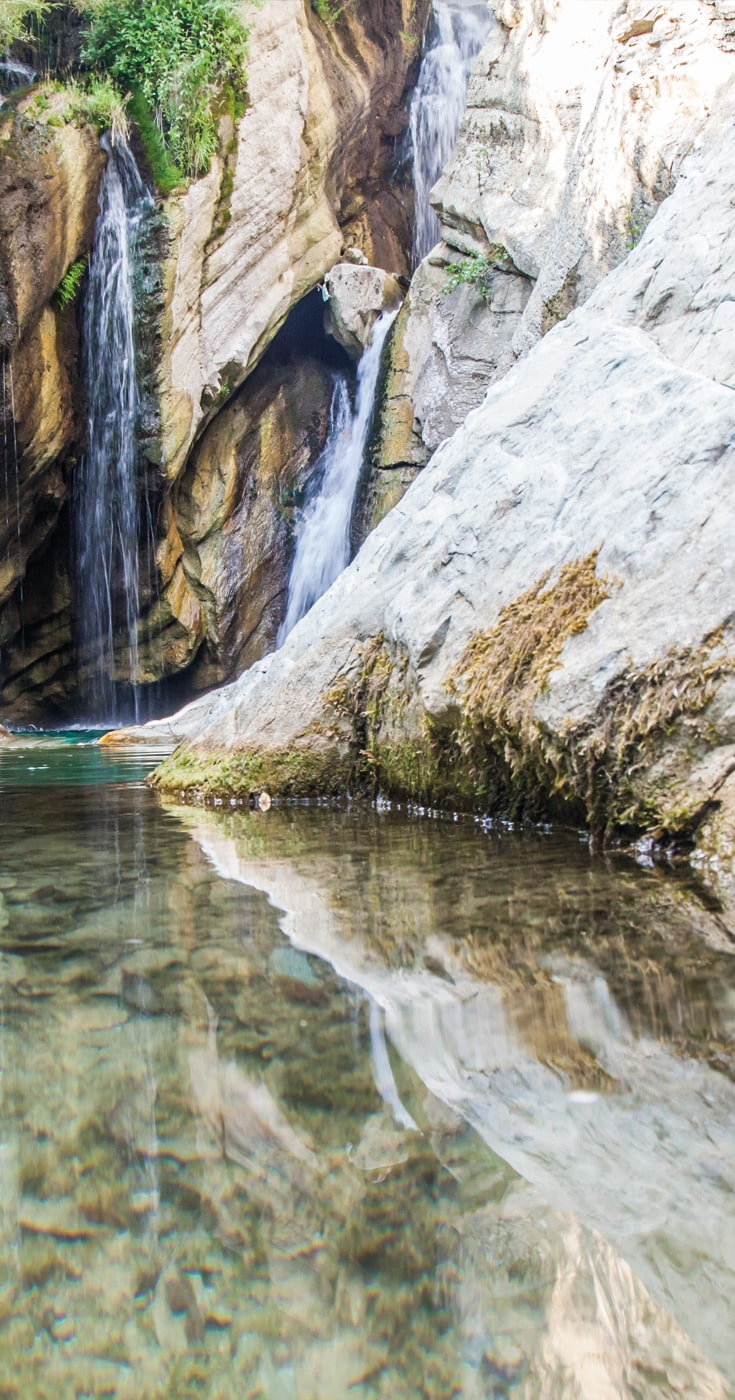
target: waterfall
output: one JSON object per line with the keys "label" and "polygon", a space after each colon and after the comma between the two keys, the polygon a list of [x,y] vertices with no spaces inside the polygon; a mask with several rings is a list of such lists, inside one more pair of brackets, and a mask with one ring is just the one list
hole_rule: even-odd
{"label": "waterfall", "polygon": [[[35,71],[27,65],[11,59],[0,60],[0,94],[8,94],[32,84],[36,76]],[[0,107],[2,104],[2,96],[0,96]]]}
{"label": "waterfall", "polygon": [[382,352],[397,310],[383,313],[374,326],[370,343],[363,353],[358,368],[356,403],[352,412],[346,378],[336,377],[327,442],[315,469],[312,490],[308,495],[301,519],[290,579],[286,614],[278,633],[277,646],[281,645],[292,629],[329,587],[349,563],[351,521],[375,399]]}
{"label": "waterfall", "polygon": [[412,99],[410,113],[410,135],[413,157],[414,215],[413,259],[415,267],[440,239],[440,224],[429,203],[430,192],[448,162],[454,148],[465,106],[467,86],[472,64],[487,37],[492,21],[488,6],[434,0],[433,11],[426,37],[418,81]]}
{"label": "waterfall", "polygon": [[82,369],[88,405],[87,449],[76,473],[74,489],[74,526],[76,546],[76,612],[82,688],[91,719],[115,720],[116,684],[132,686],[136,719],[138,715],[138,665],[137,626],[139,606],[139,503],[136,436],[139,402],[135,360],[133,273],[134,248],[140,226],[153,206],[132,154],[123,142],[101,139],[108,158],[101,185],[82,329]]}

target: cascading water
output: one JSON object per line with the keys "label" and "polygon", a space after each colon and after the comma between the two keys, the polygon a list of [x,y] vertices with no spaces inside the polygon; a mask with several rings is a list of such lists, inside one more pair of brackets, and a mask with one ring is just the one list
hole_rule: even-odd
{"label": "cascading water", "polygon": [[489,6],[434,0],[432,15],[427,33],[417,86],[413,95],[410,112],[410,135],[413,155],[414,211],[413,261],[416,267],[440,238],[440,224],[429,203],[430,191],[440,176],[453,151],[465,107],[468,80],[472,65],[484,42],[492,23]]}
{"label": "cascading water", "polygon": [[375,324],[370,343],[363,353],[358,368],[356,401],[354,414],[351,409],[347,383],[343,376],[337,376],[331,407],[328,439],[314,475],[314,491],[307,499],[301,521],[290,579],[286,614],[277,638],[277,646],[281,645],[292,629],[329,587],[349,563],[351,521],[375,399],[382,352],[397,310],[384,313]]}
{"label": "cascading water", "polygon": [[33,83],[36,75],[34,70],[29,66],[11,59],[0,60],[0,105],[2,105],[2,96],[28,86]]}
{"label": "cascading water", "polygon": [[143,184],[133,156],[123,142],[102,141],[108,159],[101,186],[83,324],[83,370],[88,406],[87,450],[76,473],[74,496],[77,637],[81,664],[81,684],[90,720],[115,720],[116,688],[120,683],[132,689],[136,719],[138,715],[139,503],[136,433],[139,405],[135,358],[133,264],[135,244],[142,223],[152,208],[152,199]]}

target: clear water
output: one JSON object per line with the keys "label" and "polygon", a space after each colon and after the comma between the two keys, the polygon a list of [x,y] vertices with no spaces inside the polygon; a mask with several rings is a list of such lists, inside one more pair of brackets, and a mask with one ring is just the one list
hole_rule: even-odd
{"label": "clear water", "polygon": [[594,857],[575,835],[524,834],[385,811],[294,806],[268,812],[175,808],[143,786],[149,753],[99,749],[82,735],[36,736],[0,750],[0,1392],[3,1396],[240,1397],[299,1400],[368,1397],[726,1397],[735,1378],[735,959],[721,920],[690,880]]}
{"label": "clear water", "polygon": [[350,534],[355,501],[365,458],[366,443],[373,414],[382,354],[389,332],[397,313],[396,309],[382,314],[374,326],[370,342],[362,354],[358,368],[355,408],[351,407],[346,379],[342,375],[336,378],[330,415],[328,438],[313,477],[313,488],[306,502],[298,528],[296,547],[290,576],[286,613],[278,634],[277,645],[281,645],[296,624],[325,592],[350,562]]}
{"label": "clear water", "polygon": [[431,19],[427,33],[417,85],[412,98],[409,129],[413,164],[414,210],[413,262],[416,267],[440,239],[440,223],[430,204],[430,193],[452,155],[465,107],[468,82],[472,66],[490,30],[492,19],[488,5],[456,0],[434,0]]}

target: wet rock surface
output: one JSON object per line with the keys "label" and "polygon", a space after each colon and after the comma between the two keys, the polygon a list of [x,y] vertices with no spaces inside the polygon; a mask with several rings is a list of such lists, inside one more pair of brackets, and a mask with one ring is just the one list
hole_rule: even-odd
{"label": "wet rock surface", "polygon": [[[82,412],[75,370],[79,351],[75,306],[60,308],[53,300],[57,288],[67,270],[91,249],[98,188],[105,161],[96,134],[70,121],[66,95],[57,93],[38,107],[35,96],[23,96],[0,113],[0,206],[3,210],[0,243],[0,319],[2,468],[0,478],[0,706],[7,718],[25,716],[19,674],[32,667],[39,695],[52,707],[54,673],[69,660],[69,617],[58,597],[65,587],[64,570],[58,571],[52,540],[68,491],[79,442]],[[40,560],[46,585],[53,576],[51,605],[39,630],[35,606],[25,609]],[[23,624],[32,635],[19,637]]]}

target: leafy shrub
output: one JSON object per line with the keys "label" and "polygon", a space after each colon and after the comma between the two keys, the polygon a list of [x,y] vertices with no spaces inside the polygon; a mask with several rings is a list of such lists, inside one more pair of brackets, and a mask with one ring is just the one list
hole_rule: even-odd
{"label": "leafy shrub", "polygon": [[20,39],[26,39],[29,33],[28,24],[33,20],[41,21],[53,6],[50,0],[0,0],[0,55],[9,49],[12,44]]}
{"label": "leafy shrub", "polygon": [[87,122],[99,132],[111,130],[114,138],[126,138],[128,134],[127,99],[121,97],[111,78],[91,76],[83,83],[73,79],[66,85],[70,100],[69,111],[71,117]]}
{"label": "leafy shrub", "polygon": [[175,163],[158,127],[153,113],[140,89],[134,89],[130,95],[127,109],[130,117],[136,126],[145,151],[151,176],[156,187],[165,197],[185,182],[185,177],[179,166]]}
{"label": "leafy shrub", "polygon": [[142,95],[174,164],[191,177],[205,172],[216,149],[219,100],[226,88],[240,96],[244,91],[247,32],[240,21],[235,0],[93,0],[81,0],[79,7],[90,10],[91,24],[83,44],[82,59],[88,67],[109,74],[121,90],[132,89]]}
{"label": "leafy shrub", "polygon": [[350,0],[343,0],[342,4],[339,0],[311,0],[311,8],[319,17],[326,26],[330,27],[334,25]]}
{"label": "leafy shrub", "polygon": [[71,265],[61,280],[54,294],[54,300],[61,311],[74,301],[77,295],[87,267],[87,257],[83,256]]}
{"label": "leafy shrub", "polygon": [[477,254],[470,254],[463,261],[450,264],[446,270],[445,294],[449,294],[462,285],[472,285],[487,305],[492,302],[495,272],[510,266],[510,258],[503,245],[495,244],[490,247],[487,257]]}

